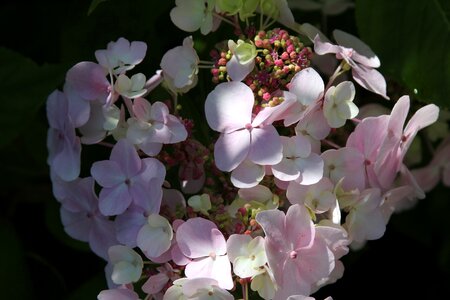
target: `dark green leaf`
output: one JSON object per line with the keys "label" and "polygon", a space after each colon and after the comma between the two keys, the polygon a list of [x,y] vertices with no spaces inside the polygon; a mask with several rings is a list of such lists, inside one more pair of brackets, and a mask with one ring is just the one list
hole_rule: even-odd
{"label": "dark green leaf", "polygon": [[444,107],[449,107],[450,81],[450,25],[448,16],[449,8],[448,1],[436,0],[399,0],[395,1],[389,0],[356,0],[356,18],[359,32],[361,37],[380,57],[382,64],[382,70],[387,75],[406,85],[410,92],[416,91],[418,99],[430,103],[435,103]]}
{"label": "dark green leaf", "polygon": [[0,253],[0,288],[2,296],[2,299],[32,299],[33,297],[32,288],[28,270],[26,266],[23,248],[15,231],[12,224],[4,220],[0,220],[0,238],[1,242]]}
{"label": "dark green leaf", "polygon": [[[104,273],[100,273],[93,277],[87,281],[82,285],[65,300],[78,300],[97,299],[97,295],[99,294],[101,290],[107,289]],[[90,274],[89,266],[86,266],[86,274]]]}
{"label": "dark green leaf", "polygon": [[90,5],[88,11],[87,15],[89,16],[97,7],[100,4],[107,1],[108,0],[93,0]]}
{"label": "dark green leaf", "polygon": [[31,60],[19,54],[4,48],[0,48],[0,65],[2,66],[0,70],[0,89],[2,92],[2,108],[0,111],[0,128],[2,128],[2,133],[0,137],[0,148],[6,145],[19,135],[21,131],[32,125],[31,122],[41,106],[45,103],[47,95],[51,93],[64,78],[64,70],[61,66],[49,65],[39,66]]}

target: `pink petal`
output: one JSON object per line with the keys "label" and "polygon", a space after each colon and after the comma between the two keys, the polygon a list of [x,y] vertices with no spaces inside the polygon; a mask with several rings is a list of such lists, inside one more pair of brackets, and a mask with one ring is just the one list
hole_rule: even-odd
{"label": "pink petal", "polygon": [[251,117],[254,100],[254,95],[250,88],[246,85],[240,82],[229,82],[218,84],[213,91],[209,93],[205,102],[205,112],[208,125],[214,130],[220,132],[228,133],[245,127],[245,125],[251,123]]}
{"label": "pink petal", "polygon": [[285,235],[285,214],[281,211],[277,209],[273,209],[259,212],[256,216],[256,220],[261,226],[266,236],[266,242],[270,242],[271,244],[276,245],[277,249],[283,249],[287,247],[288,242]]}
{"label": "pink petal", "polygon": [[320,180],[323,176],[323,171],[324,163],[322,158],[318,154],[312,153],[306,158],[300,158],[295,160],[296,165],[301,174],[301,179],[299,183],[306,185],[314,184]]}
{"label": "pink petal", "polygon": [[291,113],[291,108],[297,104],[296,96],[290,92],[285,91],[284,90],[282,94],[285,100],[280,104],[276,106],[272,107],[266,107],[259,112],[255,117],[252,122],[252,127],[257,127],[262,124],[267,125],[271,125],[275,121],[284,119],[287,115]]}
{"label": "pink petal", "polygon": [[369,46],[364,43],[359,39],[352,35],[347,33],[340,30],[333,30],[333,36],[339,45],[343,46],[347,48],[351,48],[356,51],[352,57],[355,61],[365,66],[372,68],[378,68],[380,65],[380,61],[376,54],[371,50]]}
{"label": "pink petal", "polygon": [[142,289],[145,293],[150,294],[155,294],[160,292],[169,281],[169,277],[164,273],[158,273],[158,274],[150,276],[148,280],[142,285]]}
{"label": "pink petal", "polygon": [[186,266],[185,273],[188,278],[201,278],[205,277],[217,280],[219,287],[226,289],[232,289],[234,285],[233,284],[231,273],[231,265],[229,261],[227,256],[217,256],[214,261],[212,258],[208,257],[192,261]]}
{"label": "pink petal", "polygon": [[113,148],[111,152],[110,160],[114,161],[119,164],[121,168],[123,173],[129,178],[135,176],[141,169],[142,164],[138,154],[134,146],[131,142],[126,139],[120,139]]}
{"label": "pink petal", "polygon": [[123,213],[129,206],[131,204],[132,198],[129,192],[128,186],[124,183],[111,188],[103,188],[99,195],[99,208],[101,213],[106,216],[119,215]]}
{"label": "pink petal", "polygon": [[233,185],[239,188],[250,188],[255,186],[265,177],[264,167],[253,163],[248,160],[243,161],[237,168],[232,171],[231,176],[231,181]]}
{"label": "pink petal", "polygon": [[84,61],[86,62],[81,62],[72,67],[66,74],[66,82],[82,97],[88,100],[93,100],[106,98],[108,94],[108,89],[110,85],[105,76],[104,69],[100,65],[90,62]]}
{"label": "pink petal", "polygon": [[439,107],[433,104],[430,104],[423,107],[416,111],[416,112],[411,118],[407,124],[403,135],[407,137],[407,141],[404,146],[405,153],[418,131],[436,122],[439,116]]}
{"label": "pink petal", "polygon": [[396,103],[393,108],[390,115],[388,126],[389,131],[388,136],[390,139],[393,136],[398,139],[400,139],[402,135],[404,126],[409,110],[410,105],[410,101],[409,96],[402,96]]}
{"label": "pink petal", "polygon": [[89,243],[90,247],[94,253],[106,260],[108,257],[107,252],[110,247],[119,244],[115,236],[115,231],[114,224],[112,221],[102,217],[96,217],[93,221],[92,227],[89,236]]}
{"label": "pink petal", "polygon": [[314,52],[318,54],[318,55],[322,55],[330,53],[338,53],[341,51],[341,47],[332,44],[328,42],[322,42],[320,37],[319,34],[317,34],[314,39]]}
{"label": "pink petal", "polygon": [[297,96],[298,101],[305,105],[309,105],[319,98],[323,94],[324,90],[324,83],[322,79],[318,73],[312,68],[306,68],[297,73],[292,79],[289,87],[289,91]]}
{"label": "pink petal", "polygon": [[241,81],[246,78],[248,74],[252,71],[255,65],[255,64],[254,60],[253,60],[246,64],[242,64],[240,63],[235,55],[233,55],[231,59],[227,62],[226,66],[228,74],[233,81]]}
{"label": "pink petal", "polygon": [[281,162],[275,165],[271,166],[272,172],[275,177],[283,181],[289,181],[297,179],[300,175],[300,171],[296,165],[291,159],[287,159],[283,158]]}
{"label": "pink petal", "polygon": [[89,233],[92,226],[92,219],[86,217],[86,212],[72,212],[66,209],[62,205],[60,212],[62,223],[64,227],[65,232],[71,237],[78,240],[85,242],[89,241]]}
{"label": "pink petal", "polygon": [[226,243],[224,237],[217,234],[213,229],[217,230],[217,226],[211,221],[199,217],[195,218],[189,219],[178,228],[176,238],[179,247],[184,255],[190,258],[197,258],[207,256],[218,251],[220,252],[224,250],[220,248],[216,249],[215,246],[218,245],[226,249]]}
{"label": "pink petal", "polygon": [[380,72],[377,71],[377,70],[362,66],[357,65],[352,67],[352,74],[353,78],[359,85],[368,90],[380,95],[385,99],[389,100],[389,98],[386,94],[386,83],[385,79]]}
{"label": "pink petal", "polygon": [[142,98],[138,98],[134,99],[132,108],[135,115],[138,120],[145,122],[149,121],[151,119],[150,115],[152,111],[152,106],[146,99]]}
{"label": "pink petal", "polygon": [[247,158],[256,164],[265,165],[272,165],[276,164],[280,162],[283,156],[282,151],[283,149],[280,136],[274,126],[270,125],[262,128],[253,128],[251,132],[251,141],[250,150]]}
{"label": "pink petal", "polygon": [[315,238],[311,247],[307,248],[300,249],[298,252],[298,259],[296,261],[298,267],[303,281],[307,283],[312,284],[325,277],[328,277],[333,269],[335,264],[335,260],[334,256],[327,246],[325,242],[321,237]]}
{"label": "pink petal", "polygon": [[215,164],[220,170],[228,172],[236,168],[247,156],[249,152],[250,146],[250,132],[245,129],[229,133],[223,133],[219,138],[216,143],[214,148],[214,152]]}
{"label": "pink petal", "polygon": [[294,250],[306,247],[310,247],[313,241],[315,234],[314,226],[312,222],[308,211],[304,205],[297,204],[290,206],[286,214],[286,219],[285,224],[286,232],[285,238],[293,244],[293,250]]}
{"label": "pink petal", "polygon": [[125,174],[123,174],[122,170],[119,165],[119,164],[114,161],[103,160],[105,161],[100,161],[94,162],[92,166],[90,171],[93,178],[103,187],[113,187],[121,183],[125,182],[126,178]]}

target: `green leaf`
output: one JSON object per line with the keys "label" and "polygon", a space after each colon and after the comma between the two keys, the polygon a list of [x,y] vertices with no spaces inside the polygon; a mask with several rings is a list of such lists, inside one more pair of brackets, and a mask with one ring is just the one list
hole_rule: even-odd
{"label": "green leaf", "polygon": [[0,148],[8,144],[29,126],[32,126],[31,122],[39,109],[44,104],[48,94],[54,89],[63,81],[65,68],[61,66],[51,65],[47,65],[39,66],[31,60],[19,54],[5,48],[0,48],[0,88],[2,95],[2,108],[0,111],[0,126],[2,133],[0,136]]}
{"label": "green leaf", "polygon": [[107,1],[108,0],[93,0],[90,5],[88,11],[87,15],[89,16],[97,7],[100,4]]}
{"label": "green leaf", "polygon": [[356,0],[356,17],[359,33],[363,41],[370,45],[380,58],[382,63],[381,67],[385,74],[404,84],[412,92],[416,92],[419,99],[428,103],[435,103],[443,107],[450,107],[450,26],[449,18],[450,6],[447,1],[437,0]]}
{"label": "green leaf", "polygon": [[2,296],[2,299],[33,299],[32,287],[25,259],[23,248],[15,231],[12,224],[0,218],[0,238],[2,246],[0,248],[0,288]]}
{"label": "green leaf", "polygon": [[[107,289],[107,286],[105,278],[105,274],[103,273],[98,274],[87,281],[83,284],[75,291],[66,298],[66,300],[80,300],[93,299],[97,299],[97,296],[102,290]],[[88,271],[90,268],[85,269]]]}

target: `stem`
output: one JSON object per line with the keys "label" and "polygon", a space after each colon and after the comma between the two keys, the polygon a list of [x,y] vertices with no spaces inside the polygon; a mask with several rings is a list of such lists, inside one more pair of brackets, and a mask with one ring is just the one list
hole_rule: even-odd
{"label": "stem", "polygon": [[351,120],[357,123],[361,123],[363,121],[357,118],[354,118],[352,119]]}
{"label": "stem", "polygon": [[198,65],[197,67],[200,69],[209,69],[213,68],[213,65]]}
{"label": "stem", "polygon": [[201,60],[199,60],[200,65],[201,64],[208,65],[212,65],[215,63],[211,61]]}
{"label": "stem", "polygon": [[123,96],[124,102],[131,117],[134,117],[135,115],[132,108],[132,102],[130,98],[124,97]]}
{"label": "stem", "polygon": [[322,141],[332,147],[336,149],[340,149],[342,147],[333,142],[329,140],[325,139],[322,140]]}
{"label": "stem", "polygon": [[330,78],[325,88],[325,92],[330,87],[336,78],[345,72],[346,72],[346,70],[342,70],[343,65],[346,63],[343,59],[336,69],[333,74]]}
{"label": "stem", "polygon": [[236,27],[234,23],[228,19],[224,17],[217,13],[213,13],[214,16],[227,23],[233,26],[234,27]]}
{"label": "stem", "polygon": [[114,144],[106,142],[100,141],[102,142],[99,142],[96,144],[110,148],[113,148],[114,146]]}
{"label": "stem", "polygon": [[242,288],[243,300],[247,300],[249,299],[248,296],[248,283],[246,279],[244,284],[240,284],[242,285]]}

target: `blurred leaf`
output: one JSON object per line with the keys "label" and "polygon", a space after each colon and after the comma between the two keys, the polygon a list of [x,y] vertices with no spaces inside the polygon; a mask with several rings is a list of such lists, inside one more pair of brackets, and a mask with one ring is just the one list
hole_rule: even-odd
{"label": "blurred leaf", "polygon": [[450,83],[450,24],[448,15],[450,6],[448,0],[431,0],[427,1],[419,0],[356,0],[356,18],[360,36],[375,52],[380,57],[382,64],[382,69],[385,73],[406,85],[411,92],[417,89],[417,96],[420,100],[430,103],[432,102],[444,107],[450,107]]}
{"label": "blurred leaf", "polygon": [[12,224],[4,220],[0,220],[0,238],[2,245],[0,248],[0,287],[2,299],[33,299],[32,287],[25,261],[24,252],[21,244]]}
{"label": "blurred leaf", "polygon": [[[70,296],[65,299],[68,300],[78,300],[97,299],[97,295],[99,294],[101,290],[107,289],[107,287],[104,273],[100,273],[90,279],[83,284],[74,292]],[[89,266],[86,266],[86,273],[89,274]]]}
{"label": "blurred leaf", "polygon": [[2,67],[0,70],[0,89],[2,92],[2,109],[0,112],[0,128],[2,128],[2,134],[0,137],[0,147],[7,145],[24,130],[29,126],[32,126],[31,122],[41,106],[44,104],[47,96],[63,80],[64,68],[54,65],[47,65],[39,66],[31,60],[19,54],[4,48],[0,48],[0,64]]}
{"label": "blurred leaf", "polygon": [[100,4],[109,0],[93,0],[90,5],[88,11],[87,15],[89,16],[97,7]]}

